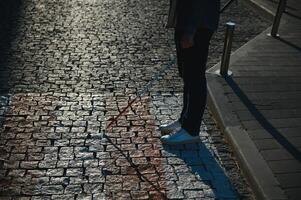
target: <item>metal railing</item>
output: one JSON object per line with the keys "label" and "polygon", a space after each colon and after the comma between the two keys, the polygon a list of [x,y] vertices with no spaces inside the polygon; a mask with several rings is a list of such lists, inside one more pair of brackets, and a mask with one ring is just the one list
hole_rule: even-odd
{"label": "metal railing", "polygon": [[222,77],[226,77],[227,76],[232,75],[232,72],[228,70],[229,68],[230,59],[232,46],[233,36],[234,35],[235,23],[231,22],[227,22],[226,25],[226,31],[224,45],[222,57],[220,68],[220,74]]}
{"label": "metal railing", "polygon": [[278,36],[278,31],[282,15],[285,10],[287,2],[287,0],[280,0],[279,4],[278,5],[277,11],[273,21],[273,24],[270,35],[274,37],[278,37],[279,35]]}

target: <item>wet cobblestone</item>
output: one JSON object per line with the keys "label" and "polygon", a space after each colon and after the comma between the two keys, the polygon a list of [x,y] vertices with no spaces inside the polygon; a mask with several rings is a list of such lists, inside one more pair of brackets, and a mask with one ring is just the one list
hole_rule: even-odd
{"label": "wet cobblestone", "polygon": [[[144,85],[151,79],[154,73],[170,62],[170,55],[174,53],[173,32],[164,28],[169,1],[105,0],[99,1],[93,0],[49,1],[27,0],[21,2],[14,20],[9,21],[13,27],[10,33],[10,47],[6,49],[1,48],[0,73],[0,199],[192,199],[252,199],[252,194],[241,173],[231,150],[212,118],[210,111],[206,111],[200,135],[203,142],[199,144],[177,146],[172,148],[161,144],[159,137],[158,125],[177,118],[182,103],[181,98],[182,84],[175,67],[167,70],[152,89],[140,99],[111,127],[106,129],[110,119],[118,114]],[[222,16],[221,29],[214,37],[208,66],[219,61],[223,37],[223,24],[231,15],[238,22],[236,48],[260,32],[268,23],[240,5],[234,6]],[[248,13],[242,16],[239,12]]]}

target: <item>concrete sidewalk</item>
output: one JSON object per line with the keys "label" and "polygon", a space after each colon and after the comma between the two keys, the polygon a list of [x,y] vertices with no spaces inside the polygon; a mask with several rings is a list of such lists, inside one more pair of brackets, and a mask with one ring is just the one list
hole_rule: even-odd
{"label": "concrete sidewalk", "polygon": [[[266,35],[270,32],[270,28],[265,31],[233,54],[231,58],[230,70],[233,72],[233,76],[224,79],[213,73],[219,69],[219,64],[208,70],[209,105],[214,112],[224,131],[233,145],[238,156],[242,167],[259,199],[301,199],[301,166],[300,162],[301,136],[301,108],[300,104],[301,98],[301,24],[300,12],[301,2],[296,0],[288,1],[287,10],[283,17],[279,31],[280,37],[276,39]],[[275,10],[275,5],[269,0],[251,0],[254,4],[266,10],[267,16]]]}

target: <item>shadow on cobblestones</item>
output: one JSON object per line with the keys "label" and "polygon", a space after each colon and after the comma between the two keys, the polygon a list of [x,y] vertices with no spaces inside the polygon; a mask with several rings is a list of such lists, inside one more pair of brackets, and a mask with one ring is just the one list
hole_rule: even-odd
{"label": "shadow on cobblestones", "polygon": [[[182,145],[171,146],[165,145],[163,146],[166,151],[172,154],[181,160],[173,165],[174,168],[181,171],[177,173],[180,181],[182,179],[185,183],[184,193],[188,198],[201,197],[219,199],[240,199],[238,195],[224,171],[213,155],[203,143],[194,144]],[[182,161],[184,161],[182,167],[185,166],[185,170],[181,169],[181,165]]]}
{"label": "shadow on cobblestones", "polygon": [[8,102],[8,92],[9,88],[8,84],[10,71],[7,67],[7,60],[9,55],[11,42],[14,40],[15,34],[14,34],[17,24],[15,23],[17,18],[20,11],[20,7],[21,1],[19,0],[1,0],[0,3],[0,127],[2,126],[4,119],[3,115],[7,106]]}
{"label": "shadow on cobblestones", "polygon": [[1,0],[0,3],[0,86],[0,95],[4,93],[7,93],[8,88],[7,87],[7,83],[8,73],[9,73],[6,68],[6,61],[10,48],[10,44],[11,42],[14,38],[14,30],[16,26],[15,22],[19,12],[21,1],[19,0]]}

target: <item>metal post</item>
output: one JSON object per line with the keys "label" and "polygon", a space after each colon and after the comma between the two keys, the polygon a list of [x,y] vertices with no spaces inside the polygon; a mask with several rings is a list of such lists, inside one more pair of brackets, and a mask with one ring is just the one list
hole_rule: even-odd
{"label": "metal post", "polygon": [[235,23],[231,22],[227,22],[226,25],[226,33],[225,37],[223,53],[221,62],[220,75],[223,77],[230,75],[231,75],[231,72],[228,72],[229,65],[231,53],[233,37],[235,25]]}
{"label": "metal post", "polygon": [[282,15],[285,10],[286,6],[287,0],[280,0],[280,2],[279,2],[276,14],[274,18],[272,29],[270,35],[274,37],[280,36],[276,33],[278,33],[278,31]]}

